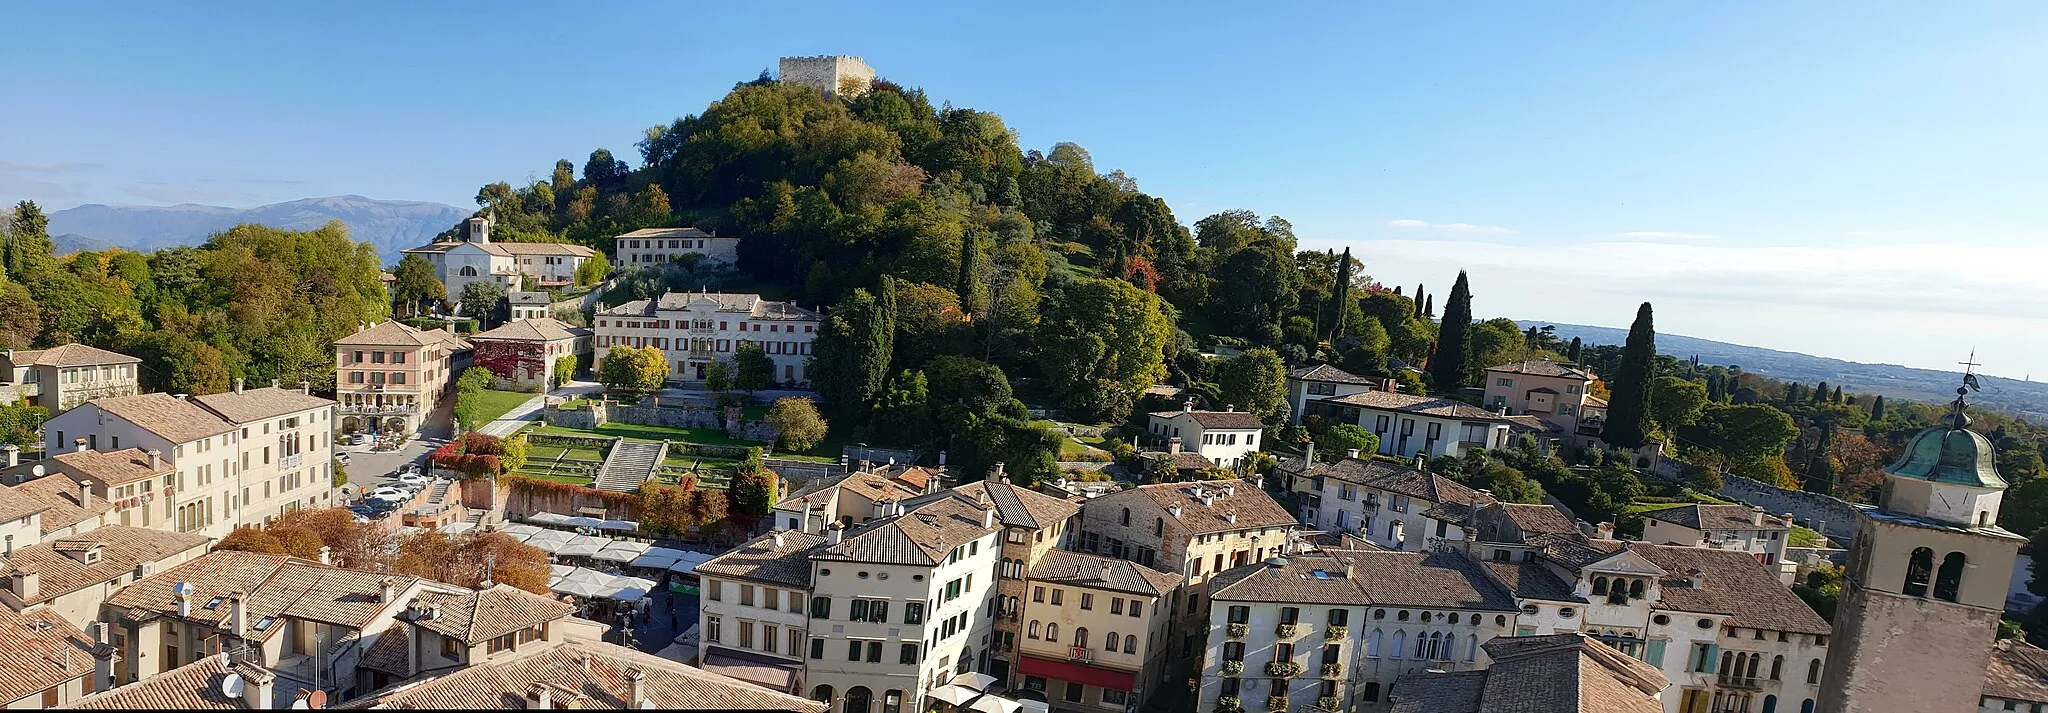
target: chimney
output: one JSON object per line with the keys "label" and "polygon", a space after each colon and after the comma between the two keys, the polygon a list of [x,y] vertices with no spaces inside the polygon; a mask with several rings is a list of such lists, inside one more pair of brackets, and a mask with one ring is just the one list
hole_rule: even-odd
{"label": "chimney", "polygon": [[889,500],[885,498],[874,502],[871,509],[873,519],[881,519],[886,517],[890,514]]}
{"label": "chimney", "polygon": [[844,533],[844,528],[839,522],[834,522],[827,527],[829,543],[833,545],[839,544],[843,541]]}
{"label": "chimney", "polygon": [[179,393],[174,395],[174,399],[175,398],[181,401],[189,401],[191,395],[187,393]]}
{"label": "chimney", "polygon": [[1612,522],[1602,522],[1597,525],[1597,539],[1605,541],[1614,539],[1615,524]]}
{"label": "chimney", "polygon": [[150,449],[147,453],[149,460],[149,466],[152,472],[154,472],[161,468],[161,458],[162,452],[158,449]]}
{"label": "chimney", "polygon": [[777,531],[771,534],[773,546],[779,549],[784,546],[784,538],[781,531]]}
{"label": "chimney", "polygon": [[1764,508],[1756,506],[1752,506],[1752,524],[1756,526],[1763,526],[1766,515]]}
{"label": "chimney", "polygon": [[1177,519],[1180,517],[1182,510],[1178,504],[1168,505],[1167,510],[1169,515]]}
{"label": "chimney", "polygon": [[1168,438],[1168,453],[1176,455],[1182,452],[1182,439],[1176,436]]}
{"label": "chimney", "polygon": [[177,605],[178,617],[187,618],[191,616],[191,596],[188,590],[190,586],[188,582],[178,582],[179,586],[174,587],[174,596]]}
{"label": "chimney", "polygon": [[310,395],[310,380],[302,380],[300,383],[300,390],[302,394]]}
{"label": "chimney", "polygon": [[[92,648],[91,652],[95,660],[93,684],[91,690],[96,691],[104,691],[113,688],[114,661],[117,652],[116,647],[102,640]],[[102,629],[99,637],[104,639],[105,635]]]}
{"label": "chimney", "polygon": [[1355,564],[1352,562],[1347,560],[1344,569],[1344,575],[1346,579],[1352,579],[1355,575]]}
{"label": "chimney", "polygon": [[1227,523],[1234,524],[1238,521],[1234,512],[1224,513],[1224,518]]}
{"label": "chimney", "polygon": [[1419,453],[1415,457],[1415,461],[1414,470],[1427,470],[1428,464],[1428,457],[1426,453],[1417,452]]}
{"label": "chimney", "polygon": [[0,448],[5,451],[5,463],[7,467],[16,467],[19,463],[20,447],[10,443]]}
{"label": "chimney", "polygon": [[530,686],[527,697],[528,703],[528,708],[539,710],[547,710],[552,709],[551,690],[548,684],[537,682]]}
{"label": "chimney", "polygon": [[1696,589],[1702,589],[1704,581],[1704,573],[1699,568],[1692,568],[1687,571],[1691,588]]}
{"label": "chimney", "polygon": [[1000,462],[995,465],[995,477],[997,482],[1003,484],[1007,484],[1011,481],[1005,471],[1004,464]]}
{"label": "chimney", "polygon": [[87,452],[87,440],[83,437],[74,439],[74,451],[80,453]]}
{"label": "chimney", "polygon": [[9,589],[16,597],[25,601],[30,601],[36,599],[39,592],[39,572],[16,570],[9,574]]}
{"label": "chimney", "polygon": [[247,627],[245,603],[246,594],[239,590],[229,592],[227,599],[229,608],[228,623],[229,634],[237,638],[245,638]]}
{"label": "chimney", "polygon": [[317,551],[317,561],[324,565],[332,565],[332,548],[323,544]]}
{"label": "chimney", "polygon": [[[906,507],[900,500],[892,503],[892,514],[898,516],[903,515],[906,511]],[[937,483],[936,479],[934,479],[928,482]]]}
{"label": "chimney", "polygon": [[1234,496],[1235,484],[1225,484],[1222,488],[1223,495],[1226,497],[1230,497]]}
{"label": "chimney", "polygon": [[1315,443],[1311,439],[1306,446],[1306,452],[1303,463],[1303,473],[1306,474],[1314,462],[1315,448]]}
{"label": "chimney", "polygon": [[390,577],[385,577],[379,581],[379,602],[387,604],[392,603],[396,596],[395,580]]}
{"label": "chimney", "polygon": [[251,666],[238,671],[244,679],[244,692],[245,702],[249,709],[265,710],[274,708],[274,693],[275,675],[262,668]]}
{"label": "chimney", "polygon": [[636,667],[628,669],[625,673],[627,684],[627,705],[632,708],[646,708],[644,698],[644,671]]}
{"label": "chimney", "polygon": [[1225,408],[1225,412],[1234,412],[1234,404],[1226,404]]}
{"label": "chimney", "polygon": [[1358,459],[1362,449],[1351,448],[1346,450],[1346,455],[1347,459]]}
{"label": "chimney", "polygon": [[1204,492],[1199,495],[1199,501],[1206,507],[1210,507],[1214,505],[1214,497],[1212,493]]}
{"label": "chimney", "polygon": [[278,378],[274,378],[270,380],[270,384],[271,388],[279,388],[281,382]]}
{"label": "chimney", "polygon": [[233,393],[239,395],[244,393],[245,389],[245,379],[242,377],[237,377],[234,381]]}
{"label": "chimney", "polygon": [[1101,563],[1099,581],[1108,582],[1110,579],[1112,569],[1112,565],[1107,562]]}
{"label": "chimney", "polygon": [[996,511],[993,507],[988,507],[985,502],[983,507],[987,507],[982,511],[983,517],[983,528],[994,528]]}
{"label": "chimney", "polygon": [[1192,412],[1196,399],[1192,395],[1184,401],[1183,413],[1187,413]]}
{"label": "chimney", "polygon": [[78,501],[80,505],[81,509],[89,510],[93,503],[93,499],[91,487],[92,482],[89,478],[79,481]]}

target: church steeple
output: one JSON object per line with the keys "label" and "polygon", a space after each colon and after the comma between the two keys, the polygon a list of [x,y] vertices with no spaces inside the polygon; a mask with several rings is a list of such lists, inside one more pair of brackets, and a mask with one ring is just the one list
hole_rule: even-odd
{"label": "church steeple", "polygon": [[1969,429],[1966,398],[1978,383],[1974,374],[1967,371],[1950,410],[1940,424],[1924,430],[1910,439],[1897,461],[1883,470],[1888,477],[1880,507],[1889,512],[1970,527],[1988,527],[1997,521],[1999,504],[2007,483],[1996,471],[1996,451],[1987,438]]}

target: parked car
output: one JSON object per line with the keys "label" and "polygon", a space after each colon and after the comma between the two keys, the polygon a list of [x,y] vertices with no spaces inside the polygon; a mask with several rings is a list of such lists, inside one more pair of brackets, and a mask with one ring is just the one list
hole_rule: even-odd
{"label": "parked car", "polygon": [[396,480],[401,483],[408,485],[424,485],[430,482],[428,478],[415,472],[406,472],[397,476]]}
{"label": "parked car", "polygon": [[347,465],[350,461],[349,455],[345,453],[340,453],[335,455],[335,460],[342,465]]}
{"label": "parked car", "polygon": [[386,486],[378,488],[370,493],[369,498],[373,500],[402,501],[410,499],[415,493],[403,489]]}

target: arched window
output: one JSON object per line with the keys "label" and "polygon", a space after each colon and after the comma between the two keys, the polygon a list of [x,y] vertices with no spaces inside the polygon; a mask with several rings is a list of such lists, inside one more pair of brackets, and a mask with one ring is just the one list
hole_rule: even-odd
{"label": "arched window", "polygon": [[1967,561],[1967,556],[1961,552],[1951,552],[1945,556],[1935,579],[1934,592],[1935,598],[1946,601],[1955,602],[1959,595],[1960,583]]}
{"label": "arched window", "polygon": [[1121,525],[1126,526],[1130,525],[1130,518],[1131,512],[1129,508],[1123,508],[1121,514]]}
{"label": "arched window", "polygon": [[1126,634],[1124,640],[1124,651],[1127,653],[1137,653],[1136,639],[1134,634]]}
{"label": "arched window", "polygon": [[1426,660],[1434,658],[1435,649],[1439,639],[1435,634],[1431,634],[1426,637],[1418,634],[1417,641],[1416,659]]}
{"label": "arched window", "polygon": [[1476,655],[1479,649],[1479,643],[1475,635],[1468,635],[1467,637],[1465,661],[1472,662],[1476,660]]}
{"label": "arched window", "polygon": [[821,702],[830,703],[834,694],[834,690],[832,686],[828,685],[820,685],[813,689],[811,699]]}
{"label": "arched window", "polygon": [[863,686],[857,686],[850,689],[843,703],[844,713],[868,713],[871,706],[872,696],[870,689]]}
{"label": "arched window", "polygon": [[1406,642],[1405,632],[1401,631],[1397,631],[1392,638],[1390,649],[1390,658],[1397,659],[1403,658],[1403,653]]}
{"label": "arched window", "polygon": [[465,266],[460,269],[459,274],[460,276],[469,277],[474,277],[478,275],[478,271],[472,266]]}
{"label": "arched window", "polygon": [[1775,695],[1766,695],[1763,702],[1761,713],[1776,713],[1776,708],[1777,700]]}
{"label": "arched window", "polygon": [[1643,598],[1645,585],[1643,580],[1634,580],[1629,587],[1629,596],[1632,598]]}
{"label": "arched window", "polygon": [[897,689],[891,689],[885,693],[882,713],[901,713],[902,709],[903,695],[901,690]]}
{"label": "arched window", "polygon": [[1744,675],[1746,678],[1753,679],[1757,677],[1759,664],[1761,659],[1761,654],[1753,653],[1749,655]]}
{"label": "arched window", "polygon": [[1822,661],[1819,659],[1814,659],[1810,661],[1807,679],[1807,684],[1816,684],[1820,683],[1822,667]]}
{"label": "arched window", "polygon": [[1367,636],[1367,657],[1378,658],[1381,654],[1380,648],[1382,632],[1378,629],[1374,629]]}
{"label": "arched window", "polygon": [[1723,674],[1731,677],[1740,675],[1740,671],[1735,665],[1734,653],[1724,651],[1722,655],[1719,671]]}
{"label": "arched window", "polygon": [[1608,580],[1604,577],[1595,577],[1593,583],[1592,594],[1597,595],[1606,595],[1608,588]]}
{"label": "arched window", "polygon": [[1109,652],[1118,652],[1119,648],[1120,638],[1116,632],[1111,632],[1107,634],[1104,649]]}
{"label": "arched window", "polygon": [[1045,632],[1045,640],[1056,643],[1059,639],[1058,632],[1059,628],[1057,622],[1047,622]]}
{"label": "arched window", "polygon": [[1035,640],[1040,638],[1040,621],[1034,620],[1029,623],[1027,634],[1027,638]]}
{"label": "arched window", "polygon": [[1814,699],[1805,699],[1801,705],[1801,713],[1814,713],[1815,709],[1815,703]]}
{"label": "arched window", "polygon": [[1927,596],[1929,582],[1933,572],[1933,552],[1930,548],[1922,547],[1914,550],[1910,557],[1902,590],[1905,595],[1923,597]]}
{"label": "arched window", "polygon": [[1087,636],[1089,631],[1084,627],[1078,627],[1075,632],[1074,639],[1074,647],[1087,648],[1088,644]]}
{"label": "arched window", "polygon": [[1770,671],[1769,679],[1775,681],[1781,680],[1784,658],[1782,655],[1774,656]]}

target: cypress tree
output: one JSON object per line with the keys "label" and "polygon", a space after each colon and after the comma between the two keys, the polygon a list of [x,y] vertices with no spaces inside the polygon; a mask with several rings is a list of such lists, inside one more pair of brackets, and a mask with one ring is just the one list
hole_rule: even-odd
{"label": "cypress tree", "polygon": [[1419,283],[1417,288],[1413,295],[1413,316],[1418,320],[1423,318],[1423,311],[1425,295],[1424,285]]}
{"label": "cypress tree", "polygon": [[1347,311],[1346,307],[1349,299],[1349,284],[1352,278],[1352,269],[1350,252],[1348,246],[1342,254],[1338,268],[1329,303],[1327,307],[1332,325],[1329,331],[1329,339],[1334,343],[1337,338],[1343,336],[1343,323]]}
{"label": "cypress tree", "polygon": [[1433,391],[1440,393],[1451,393],[1467,385],[1470,358],[1471,298],[1467,276],[1464,271],[1460,271],[1447,304],[1434,352],[1429,362]]}
{"label": "cypress tree", "polygon": [[1878,395],[1873,402],[1870,415],[1870,421],[1874,424],[1883,420],[1886,412],[1886,402],[1883,395]]}
{"label": "cypress tree", "polygon": [[1581,338],[1574,336],[1569,345],[1568,357],[1571,362],[1575,364],[1580,363],[1583,347]]}
{"label": "cypress tree", "polygon": [[1707,380],[1708,398],[1710,402],[1722,402],[1725,397],[1725,378],[1720,371],[1710,371]]}
{"label": "cypress tree", "polygon": [[960,261],[956,281],[956,290],[962,310],[968,315],[978,318],[985,315],[988,307],[989,293],[987,284],[979,278],[977,267],[979,260],[979,236],[971,232],[963,238]]}
{"label": "cypress tree", "polygon": [[1793,404],[1805,400],[1805,386],[1796,382],[1786,384],[1785,400],[1788,407]]}
{"label": "cypress tree", "polygon": [[1830,403],[1842,403],[1844,399],[1843,391],[1841,385],[1836,385],[1829,399]]}
{"label": "cypress tree", "polygon": [[[1436,315],[1434,308],[1434,302],[1433,295],[1429,295],[1426,300],[1423,317],[1426,319],[1433,319]],[[1469,293],[1468,295],[1466,314],[1469,318]],[[1453,299],[1456,299],[1454,291]],[[1449,308],[1447,304],[1447,315]]]}
{"label": "cypress tree", "polygon": [[1830,391],[1828,382],[1821,380],[1810,397],[1811,403],[1823,403],[1827,401],[1829,397]]}
{"label": "cypress tree", "polygon": [[1646,302],[1641,305],[1627,338],[1609,400],[1608,420],[1602,438],[1611,444],[1631,448],[1641,447],[1646,441],[1651,431],[1649,413],[1649,383],[1653,376],[1653,361],[1656,354],[1652,305]]}
{"label": "cypress tree", "polygon": [[1403,287],[1396,285],[1393,290],[1393,294],[1396,296],[1403,296]]}

